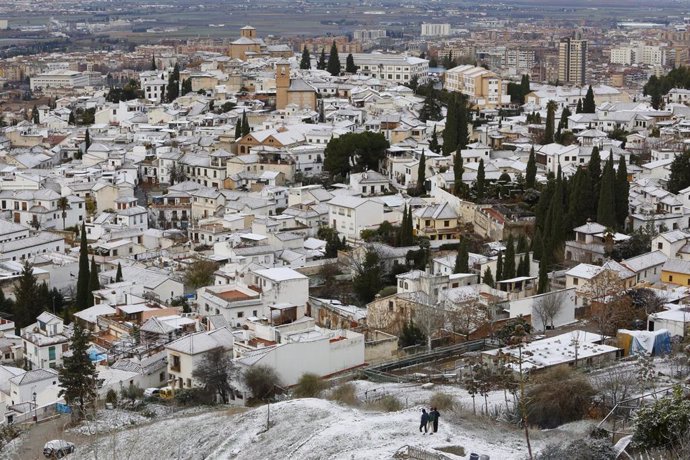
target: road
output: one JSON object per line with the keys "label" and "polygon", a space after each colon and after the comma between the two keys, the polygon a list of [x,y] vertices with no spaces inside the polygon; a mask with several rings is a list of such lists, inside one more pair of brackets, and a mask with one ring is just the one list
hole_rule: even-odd
{"label": "road", "polygon": [[55,439],[63,439],[75,443],[76,446],[85,441],[85,437],[77,433],[64,432],[70,421],[70,415],[61,415],[60,417],[34,425],[29,431],[22,436],[22,442],[15,458],[23,460],[34,460],[45,459],[42,452],[43,447],[46,442]]}

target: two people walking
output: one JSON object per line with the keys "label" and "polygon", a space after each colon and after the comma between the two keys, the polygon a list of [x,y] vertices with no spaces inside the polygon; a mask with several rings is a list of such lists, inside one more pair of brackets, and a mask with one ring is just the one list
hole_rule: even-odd
{"label": "two people walking", "polygon": [[[421,421],[419,430],[425,434],[428,432],[428,429],[432,430],[430,434],[435,434],[438,430],[438,423],[440,414],[436,408],[432,407],[428,413],[424,407],[422,410]],[[427,427],[431,424],[430,428]]]}

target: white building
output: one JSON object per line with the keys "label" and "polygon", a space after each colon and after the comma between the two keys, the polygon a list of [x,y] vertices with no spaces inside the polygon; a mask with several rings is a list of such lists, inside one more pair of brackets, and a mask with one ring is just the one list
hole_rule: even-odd
{"label": "white building", "polygon": [[208,352],[220,348],[228,351],[232,350],[234,340],[232,332],[226,328],[222,328],[207,332],[200,332],[188,335],[170,343],[165,346],[167,355],[168,367],[168,372],[171,381],[174,388],[191,388],[195,386],[199,383],[193,376],[193,372]]}
{"label": "white building", "polygon": [[401,84],[409,83],[415,76],[419,84],[424,84],[428,81],[429,60],[419,58],[396,54],[358,53],[352,53],[355,65],[359,67],[359,73],[363,75]]}
{"label": "white building", "polygon": [[435,23],[423,23],[421,26],[421,37],[441,37],[450,35],[451,27],[449,23],[433,24]]}
{"label": "white building", "polygon": [[329,211],[329,225],[337,231],[341,235],[352,241],[359,239],[362,230],[368,229],[377,226],[384,220],[383,215],[383,204],[379,201],[351,196],[336,196],[328,203]]}
{"label": "white building", "polygon": [[36,323],[22,329],[21,334],[25,351],[25,366],[30,369],[51,368],[58,368],[62,366],[63,354],[69,350],[69,338],[65,331],[64,324],[62,319],[48,312],[43,312],[37,319]]}
{"label": "white building", "polygon": [[30,87],[32,91],[39,89],[54,88],[71,88],[84,87],[89,84],[89,79],[88,75],[76,71],[66,70],[54,70],[30,78]]}

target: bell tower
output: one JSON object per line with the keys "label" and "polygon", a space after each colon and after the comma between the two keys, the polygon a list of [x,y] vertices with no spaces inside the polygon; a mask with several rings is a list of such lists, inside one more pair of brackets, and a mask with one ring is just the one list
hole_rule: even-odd
{"label": "bell tower", "polygon": [[290,85],[290,64],[285,61],[276,62],[276,74],[275,78],[276,84],[276,109],[279,110],[284,109],[288,104],[288,92]]}

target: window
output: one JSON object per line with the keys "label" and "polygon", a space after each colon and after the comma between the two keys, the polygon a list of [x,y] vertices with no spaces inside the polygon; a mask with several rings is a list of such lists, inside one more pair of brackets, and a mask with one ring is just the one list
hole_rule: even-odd
{"label": "window", "polygon": [[445,222],[444,220],[444,227],[449,227],[450,225],[450,221],[446,220]]}
{"label": "window", "polygon": [[238,312],[237,315],[238,320],[239,318],[243,318],[244,314],[244,312]]}
{"label": "window", "polygon": [[573,280],[573,284],[576,285],[578,285],[579,281],[579,279],[575,278]]}
{"label": "window", "polygon": [[672,282],[673,280],[673,276],[671,275],[669,275],[669,282]]}
{"label": "window", "polygon": [[389,312],[393,312],[394,310],[394,303],[392,300],[388,302],[388,308]]}
{"label": "window", "polygon": [[663,248],[663,244],[664,243],[661,242],[657,243],[657,248],[658,250],[662,250]]}
{"label": "window", "polygon": [[159,375],[159,380],[160,382],[164,382],[165,380],[165,372],[160,372]]}
{"label": "window", "polygon": [[56,358],[56,351],[55,346],[51,346],[48,350],[49,354],[49,360],[54,361]]}
{"label": "window", "polygon": [[178,372],[179,372],[181,368],[180,357],[176,355],[173,355],[172,357],[173,359],[171,367],[171,370]]}

